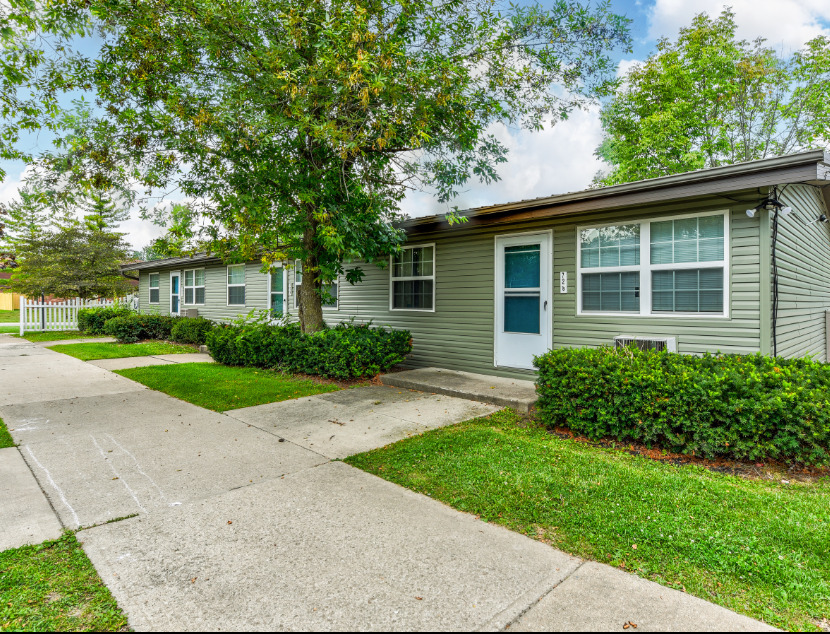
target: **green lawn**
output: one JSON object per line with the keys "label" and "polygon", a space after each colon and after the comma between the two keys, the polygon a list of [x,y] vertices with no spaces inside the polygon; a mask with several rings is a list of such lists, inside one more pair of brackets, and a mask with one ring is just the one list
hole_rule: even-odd
{"label": "green lawn", "polygon": [[193,347],[163,342],[152,341],[140,343],[125,344],[104,342],[100,343],[94,342],[70,344],[60,344],[48,347],[49,349],[69,355],[84,361],[102,359],[160,355],[165,354],[182,354],[198,352]]}
{"label": "green lawn", "polygon": [[[25,334],[21,337],[31,342],[36,342],[57,341],[69,339],[75,339],[100,338],[107,335],[94,335],[85,333],[78,331],[49,331],[47,332],[31,332]],[[19,338],[21,335],[14,335]]]}
{"label": "green lawn", "polygon": [[19,323],[20,319],[20,315],[19,310],[0,310],[0,323]]}
{"label": "green lawn", "polygon": [[345,460],[352,465],[476,515],[585,558],[604,562],[786,629],[816,629],[818,620],[830,618],[830,477],[813,483],[752,480],[718,474],[697,466],[677,466],[556,437],[508,410],[428,433]]}
{"label": "green lawn", "polygon": [[209,363],[188,363],[182,364],[155,366],[118,370],[117,373],[143,384],[150,388],[214,411],[223,411],[298,398],[338,390],[336,385],[295,377],[269,370],[240,367],[232,367]]}
{"label": "green lawn", "polygon": [[1,418],[0,420],[0,449],[5,448],[12,447],[16,446],[5,424]]}
{"label": "green lawn", "polygon": [[59,539],[34,546],[26,546],[0,552],[0,631],[116,631],[127,628],[127,620],[109,591],[99,577],[74,535],[68,533]]}

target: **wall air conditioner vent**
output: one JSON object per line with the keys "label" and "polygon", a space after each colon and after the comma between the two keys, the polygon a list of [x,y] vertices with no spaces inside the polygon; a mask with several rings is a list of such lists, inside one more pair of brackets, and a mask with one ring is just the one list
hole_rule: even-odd
{"label": "wall air conditioner vent", "polygon": [[653,350],[660,351],[677,352],[676,337],[652,338],[644,337],[618,336],[614,338],[614,345],[615,349],[623,348],[631,346],[635,346],[641,350]]}
{"label": "wall air conditioner vent", "polygon": [[183,312],[183,316],[189,318],[195,318],[199,316],[199,312],[198,309],[194,308],[188,308],[190,309],[185,309]]}

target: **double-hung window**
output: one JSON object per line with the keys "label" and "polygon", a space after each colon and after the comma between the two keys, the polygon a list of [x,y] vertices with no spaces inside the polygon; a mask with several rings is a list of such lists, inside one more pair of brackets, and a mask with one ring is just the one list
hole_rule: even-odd
{"label": "double-hung window", "polygon": [[160,304],[160,285],[159,287],[160,273],[149,273],[149,304]]}
{"label": "double-hung window", "polygon": [[643,315],[699,315],[726,316],[728,305],[728,216],[725,211],[677,218],[636,221],[598,227],[579,228],[578,233],[579,270],[578,274],[579,314],[608,313]]}
{"label": "double-hung window", "polygon": [[410,310],[433,311],[435,304],[435,245],[430,245],[403,247],[400,252],[391,259],[391,269],[390,310]]}
{"label": "double-hung window", "polygon": [[231,265],[227,267],[227,305],[245,305],[245,264]]}
{"label": "double-hung window", "polygon": [[[322,284],[321,290],[323,292],[322,307],[330,309],[338,309],[338,281],[336,280],[331,282]],[[300,289],[302,285],[303,277],[302,261],[297,260],[295,263],[294,275],[295,281],[295,305],[299,307]]]}
{"label": "double-hung window", "polygon": [[625,224],[620,225],[585,229],[580,231],[580,253],[582,292],[582,310],[586,312],[640,312],[640,224]]}
{"label": "double-hung window", "polygon": [[205,301],[205,269],[184,270],[184,279],[185,305],[204,305]]}

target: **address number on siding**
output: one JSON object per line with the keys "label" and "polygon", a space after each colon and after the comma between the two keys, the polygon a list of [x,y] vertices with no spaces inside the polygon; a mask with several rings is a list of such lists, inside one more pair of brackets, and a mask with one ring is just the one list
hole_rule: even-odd
{"label": "address number on siding", "polygon": [[567,271],[560,271],[560,293],[567,293],[567,285],[568,287],[567,278]]}

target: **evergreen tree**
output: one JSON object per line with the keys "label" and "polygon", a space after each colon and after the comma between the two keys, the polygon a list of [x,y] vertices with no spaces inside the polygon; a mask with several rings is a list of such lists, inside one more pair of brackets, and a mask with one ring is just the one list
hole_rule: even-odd
{"label": "evergreen tree", "polygon": [[129,258],[122,234],[103,231],[76,222],[45,231],[40,231],[24,238],[16,245],[17,267],[8,285],[16,292],[31,297],[36,297],[42,294],[65,298],[79,297],[85,299],[124,296],[130,289],[129,282],[120,274],[120,265]]}
{"label": "evergreen tree", "polygon": [[102,231],[111,231],[117,228],[120,223],[129,219],[130,214],[128,208],[119,204],[110,193],[97,190],[93,190],[84,198],[81,208],[84,224],[90,229]]}

